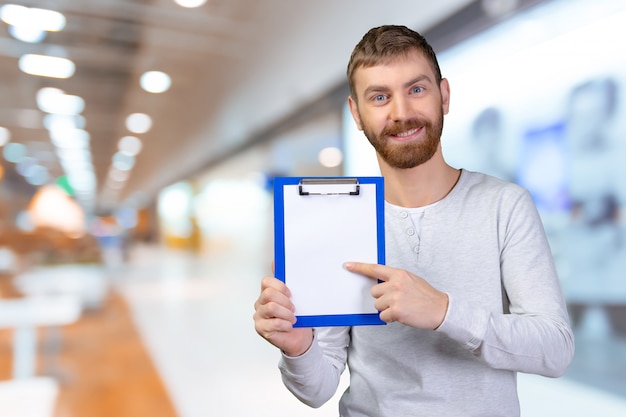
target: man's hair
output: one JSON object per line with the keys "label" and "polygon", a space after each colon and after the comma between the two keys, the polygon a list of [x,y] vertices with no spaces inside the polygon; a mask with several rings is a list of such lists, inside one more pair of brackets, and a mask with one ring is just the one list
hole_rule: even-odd
{"label": "man's hair", "polygon": [[376,27],[369,30],[355,47],[351,55],[347,70],[347,76],[351,95],[354,100],[357,100],[354,84],[354,74],[356,70],[361,67],[366,68],[390,62],[398,58],[406,57],[410,53],[416,50],[421,52],[429,60],[436,77],[436,82],[439,83],[442,77],[438,62],[434,50],[422,35],[404,26],[388,25]]}

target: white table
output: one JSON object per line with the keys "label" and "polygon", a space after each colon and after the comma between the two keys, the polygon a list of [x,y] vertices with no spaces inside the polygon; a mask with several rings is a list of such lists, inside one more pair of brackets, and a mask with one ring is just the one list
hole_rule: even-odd
{"label": "white table", "polygon": [[36,296],[12,299],[0,299],[0,328],[14,329],[13,342],[13,351],[14,355],[13,368],[13,377],[16,379],[33,377],[35,374],[37,354],[37,327],[61,326],[73,323],[81,316],[81,302],[79,297],[71,295],[51,295],[49,296]]}
{"label": "white table", "polygon": [[84,309],[96,309],[100,307],[107,294],[109,285],[106,272],[103,266],[95,264],[62,264],[56,265],[35,267],[19,274],[14,279],[14,285],[22,293],[29,296],[40,295],[75,295],[80,297]]}

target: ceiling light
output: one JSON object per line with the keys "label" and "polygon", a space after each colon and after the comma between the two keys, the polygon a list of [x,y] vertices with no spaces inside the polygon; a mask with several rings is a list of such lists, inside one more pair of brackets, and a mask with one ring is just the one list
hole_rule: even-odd
{"label": "ceiling light", "polygon": [[148,92],[153,93],[160,93],[164,92],[168,90],[171,84],[171,79],[168,74],[160,71],[148,71],[143,74],[140,79],[140,84],[143,89]]}
{"label": "ceiling light", "polygon": [[88,161],[82,160],[69,162],[64,159],[61,163],[65,173],[69,177],[75,177],[83,175],[86,173],[91,173],[94,169],[93,165]]}
{"label": "ceiling light", "polygon": [[193,8],[201,6],[205,4],[207,0],[174,0],[176,4],[177,4],[182,7],[189,8]]}
{"label": "ceiling light", "polygon": [[329,168],[336,167],[340,165],[343,159],[343,153],[339,148],[335,147],[328,147],[323,149],[319,152],[318,159],[321,165]]}
{"label": "ceiling light", "polygon": [[69,156],[71,157],[63,159],[59,158],[63,167],[66,173],[69,172],[75,173],[78,171],[82,172],[85,171],[93,171],[93,165],[91,162],[91,156],[84,157],[80,160],[78,156],[74,157]]}
{"label": "ceiling light", "polygon": [[26,54],[19,58],[19,68],[24,72],[31,75],[65,79],[70,77],[74,74],[75,66],[71,60],[64,58],[33,54]]}
{"label": "ceiling light", "polygon": [[9,33],[15,38],[21,41],[29,43],[37,43],[42,42],[46,35],[46,31],[41,30],[37,28],[29,26],[14,26],[10,25],[8,29]]}
{"label": "ceiling light", "polygon": [[123,171],[114,168],[110,170],[108,174],[108,178],[116,182],[123,182],[127,180],[130,174],[129,170]]}
{"label": "ceiling light", "polygon": [[50,131],[56,130],[69,129],[84,129],[85,125],[85,118],[80,115],[49,114],[48,114],[43,117],[43,123],[44,127]]}
{"label": "ceiling light", "polygon": [[77,193],[85,192],[93,190],[96,188],[97,183],[95,175],[92,170],[85,170],[78,173],[68,174],[68,179],[71,186]]}
{"label": "ceiling light", "polygon": [[66,20],[64,15],[58,12],[50,10],[37,8],[30,8],[29,19],[37,23],[30,23],[35,25],[41,29],[46,31],[53,32],[61,31],[65,28]]}
{"label": "ceiling light", "polygon": [[24,176],[26,181],[32,185],[39,186],[47,183],[49,179],[49,173],[47,168],[41,165],[37,164],[30,167]]}
{"label": "ceiling light", "polygon": [[0,19],[6,23],[12,25],[18,24],[23,21],[27,14],[28,8],[24,6],[11,4],[7,4],[0,8]]}
{"label": "ceiling light", "polygon": [[147,114],[139,113],[133,113],[127,117],[126,122],[126,126],[128,130],[134,133],[144,133],[150,130],[152,123],[152,119]]}
{"label": "ceiling light", "polygon": [[46,87],[39,90],[36,97],[37,105],[43,111],[52,114],[71,116],[79,114],[84,110],[85,102],[81,97],[73,95],[67,95],[61,90],[56,88]]}
{"label": "ceiling light", "polygon": [[61,161],[66,161],[69,163],[84,161],[91,162],[91,154],[89,150],[85,148],[56,148],[56,153],[58,157]]}
{"label": "ceiling light", "polygon": [[10,138],[10,132],[7,128],[0,126],[0,147],[3,146],[9,142]]}
{"label": "ceiling light", "polygon": [[8,143],[3,149],[3,153],[4,157],[8,162],[19,163],[22,159],[26,157],[27,151],[26,147],[20,143]]}
{"label": "ceiling light", "polygon": [[121,152],[114,153],[112,164],[114,168],[119,170],[126,171],[132,169],[135,163],[135,157]]}
{"label": "ceiling light", "polygon": [[23,176],[26,176],[30,168],[38,163],[37,159],[34,158],[29,156],[25,156],[18,161],[15,168],[18,173]]}
{"label": "ceiling light", "polygon": [[126,136],[121,138],[118,144],[118,148],[120,152],[130,155],[135,156],[140,152],[142,148],[142,144],[141,140],[136,137],[132,136]]}
{"label": "ceiling light", "polygon": [[58,12],[50,10],[37,8],[30,8],[19,5],[10,4],[0,7],[0,18],[7,24],[17,27],[27,27],[36,28],[43,31],[51,31],[53,32],[62,30],[65,26],[66,22],[65,16]]}
{"label": "ceiling light", "polygon": [[50,134],[51,140],[56,147],[67,149],[89,149],[90,134],[86,131],[81,129],[67,129],[69,130],[51,131]]}

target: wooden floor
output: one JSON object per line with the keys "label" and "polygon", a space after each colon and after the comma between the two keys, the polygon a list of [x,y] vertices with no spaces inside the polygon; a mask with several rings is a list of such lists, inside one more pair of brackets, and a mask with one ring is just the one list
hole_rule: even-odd
{"label": "wooden floor", "polygon": [[[38,332],[39,347],[38,374],[56,377],[60,383],[60,393],[55,417],[176,417],[176,412],[160,378],[134,326],[124,299],[117,293],[111,292],[103,306],[96,311],[87,311],[77,323],[58,329]],[[12,345],[12,331],[0,329],[0,380],[11,379]],[[0,286],[2,298],[18,296],[12,289],[9,277],[0,277]]]}

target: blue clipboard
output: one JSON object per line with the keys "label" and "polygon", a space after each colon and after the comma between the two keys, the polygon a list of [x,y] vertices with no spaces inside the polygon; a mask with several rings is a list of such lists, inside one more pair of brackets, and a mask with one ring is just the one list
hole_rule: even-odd
{"label": "blue clipboard", "polygon": [[342,265],[349,261],[385,264],[384,212],[384,183],[382,177],[279,177],[274,180],[275,276],[289,286],[296,309],[297,321],[293,327],[377,325],[386,324],[379,318],[370,289],[377,281],[348,271]]}

